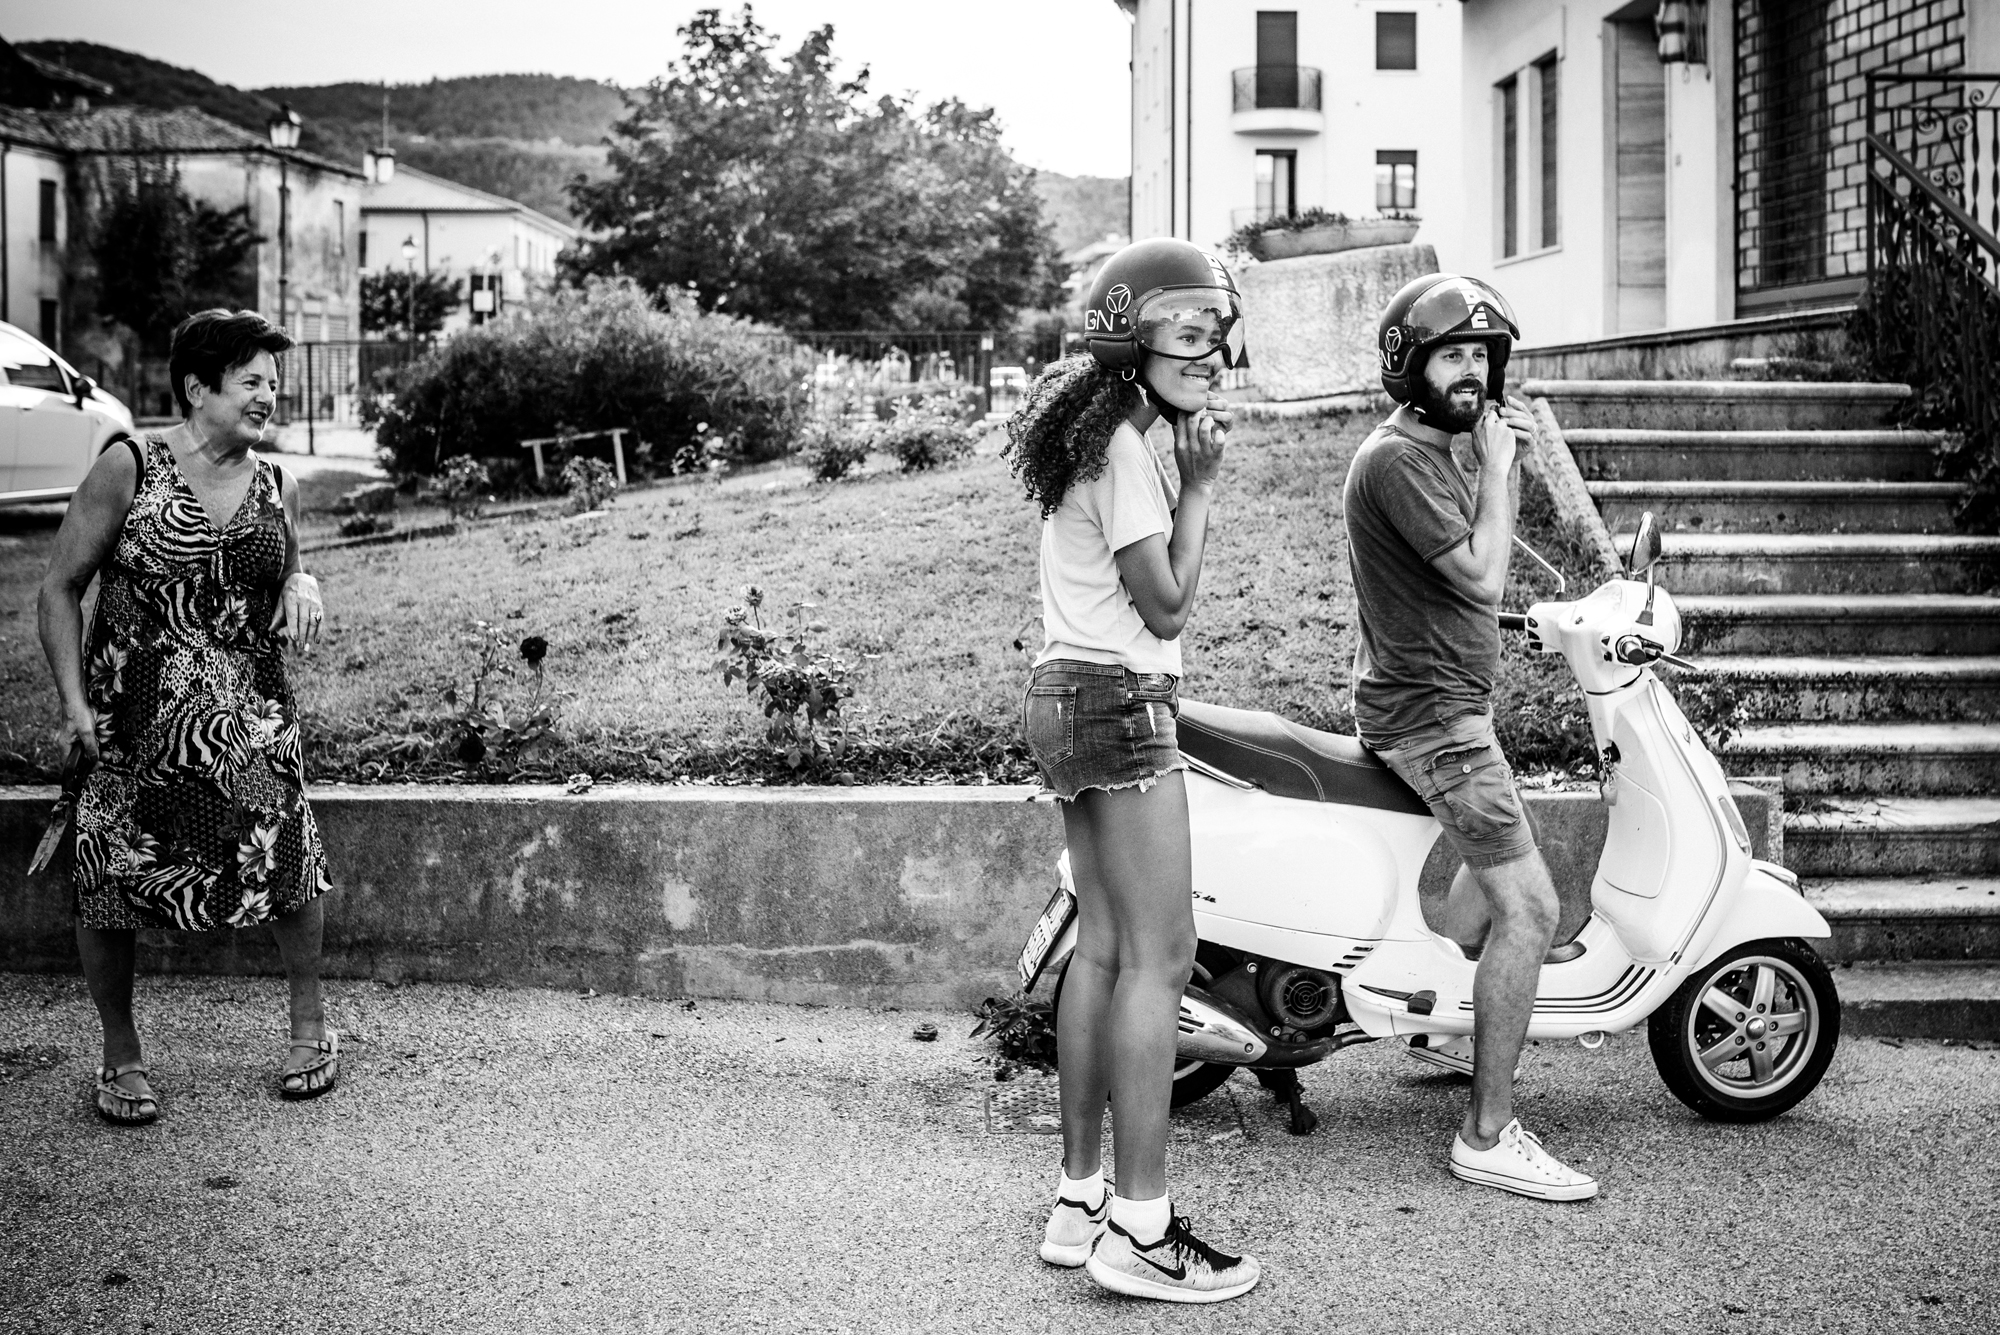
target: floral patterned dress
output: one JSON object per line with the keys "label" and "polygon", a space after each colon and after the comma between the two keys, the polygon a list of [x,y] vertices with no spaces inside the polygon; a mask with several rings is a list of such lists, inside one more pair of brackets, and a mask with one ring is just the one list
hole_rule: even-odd
{"label": "floral patterned dress", "polygon": [[218,532],[164,440],[150,436],[141,448],[141,478],[125,524],[103,573],[86,659],[90,702],[97,712],[101,759],[78,799],[73,881],[79,920],[97,930],[160,927],[200,931],[243,926],[290,914],[330,887],[320,837],[305,798],[300,726],[279,636],[269,631],[286,564],[287,530],[276,470],[262,458],[238,512]]}

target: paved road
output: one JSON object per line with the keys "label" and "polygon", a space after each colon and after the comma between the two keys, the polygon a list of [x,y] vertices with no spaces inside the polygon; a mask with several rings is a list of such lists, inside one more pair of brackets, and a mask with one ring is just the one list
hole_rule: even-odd
{"label": "paved road", "polygon": [[[281,988],[268,979],[145,980],[141,995],[166,1116],[138,1133],[102,1127],[83,1102],[95,1025],[77,981],[0,974],[0,1329],[12,1331],[997,1331],[1896,1331],[1993,1330],[2000,1319],[2000,1049],[1864,1039],[1844,1047],[1823,1089],[1792,1115],[1761,1127],[1718,1127],[1694,1119],[1664,1092],[1636,1036],[1592,1054],[1567,1045],[1532,1049],[1521,1089],[1531,1128],[1606,1181],[1598,1202],[1558,1207],[1482,1191],[1449,1179],[1443,1161],[1464,1088],[1381,1045],[1352,1049],[1306,1076],[1323,1128],[1303,1141],[1284,1135],[1280,1112],[1242,1076],[1176,1121],[1177,1201],[1222,1241],[1248,1243],[1266,1259],[1266,1281],[1247,1299],[1204,1311],[1130,1303],[1033,1259],[1058,1150],[1052,1136],[988,1134],[981,1111],[993,1073],[964,1016],[657,1001],[456,987],[333,984],[334,1021],[354,1034],[341,1090],[312,1104],[286,1105],[273,1092]],[[944,1031],[932,1045],[907,1036],[924,1019]]]}

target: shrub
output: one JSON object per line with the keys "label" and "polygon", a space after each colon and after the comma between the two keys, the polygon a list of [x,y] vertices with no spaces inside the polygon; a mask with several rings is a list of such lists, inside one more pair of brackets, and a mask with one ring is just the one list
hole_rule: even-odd
{"label": "shrub", "polygon": [[455,518],[464,519],[476,516],[492,485],[490,472],[486,465],[472,457],[461,455],[446,460],[433,479],[430,490]]}
{"label": "shrub", "polygon": [[565,465],[561,477],[562,486],[579,514],[600,509],[618,489],[619,485],[611,465],[600,459],[573,456]]}
{"label": "shrub", "polygon": [[873,447],[898,457],[905,472],[927,470],[959,459],[971,453],[976,438],[975,433],[962,424],[956,412],[948,406],[934,406],[927,400],[918,400],[899,406],[895,416],[874,438]]}
{"label": "shrub", "polygon": [[379,443],[396,470],[429,475],[455,456],[519,462],[521,439],[624,427],[638,437],[627,441],[628,467],[641,472],[689,470],[716,456],[731,462],[762,461],[790,451],[805,417],[810,357],[781,332],[699,310],[691,296],[670,292],[657,307],[627,281],[592,280],[582,289],[562,289],[534,300],[522,315],[464,331],[423,358],[383,378],[376,404]]}
{"label": "shrub", "polygon": [[744,604],[727,610],[717,646],[724,656],[715,662],[725,686],[741,678],[751,700],[759,705],[768,722],[765,736],[795,772],[824,759],[837,760],[847,748],[841,703],[854,695],[849,662],[814,646],[808,636],[828,630],[824,623],[806,621],[809,604],[799,603],[787,610],[794,626],[781,634],[761,627],[762,591],[753,585],[746,591]]}
{"label": "shrub", "polygon": [[867,437],[842,423],[817,423],[806,432],[801,450],[801,456],[813,478],[819,481],[835,481],[841,479],[864,462],[869,450]]}

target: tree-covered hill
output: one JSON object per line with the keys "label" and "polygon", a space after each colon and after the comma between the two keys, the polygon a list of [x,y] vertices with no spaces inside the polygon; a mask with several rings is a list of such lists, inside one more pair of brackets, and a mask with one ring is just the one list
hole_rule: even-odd
{"label": "tree-covered hill", "polygon": [[[603,136],[624,111],[621,90],[610,84],[556,75],[499,74],[388,85],[390,142],[405,165],[518,201],[566,221],[574,218],[565,186],[578,175],[600,180],[606,173]],[[281,102],[289,102],[304,120],[301,147],[331,159],[359,164],[361,152],[380,141],[383,84],[352,83],[244,90],[150,57],[90,42],[58,40],[19,43],[18,49],[111,83],[114,103],[166,108],[192,106],[259,133]],[[1035,184],[1059,248],[1066,251],[1127,227],[1125,178],[1069,177],[1043,171]]]}
{"label": "tree-covered hill", "polygon": [[[437,80],[422,84],[387,86],[390,133],[452,139],[558,140],[573,146],[599,146],[613,121],[622,114],[622,98],[618,87],[586,79],[534,74],[501,74]],[[257,93],[271,102],[289,101],[302,117],[380,125],[385,88],[382,84],[341,83],[320,86],[263,88]]]}

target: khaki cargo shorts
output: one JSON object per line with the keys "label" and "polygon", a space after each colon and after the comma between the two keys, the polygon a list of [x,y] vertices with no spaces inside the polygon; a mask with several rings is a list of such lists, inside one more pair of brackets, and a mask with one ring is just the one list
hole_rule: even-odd
{"label": "khaki cargo shorts", "polygon": [[1510,767],[1497,742],[1490,714],[1461,716],[1403,738],[1395,748],[1376,749],[1376,754],[1431,807],[1451,844],[1468,866],[1475,869],[1495,867],[1524,859],[1537,851],[1536,834],[1524,807]]}

